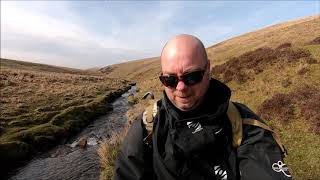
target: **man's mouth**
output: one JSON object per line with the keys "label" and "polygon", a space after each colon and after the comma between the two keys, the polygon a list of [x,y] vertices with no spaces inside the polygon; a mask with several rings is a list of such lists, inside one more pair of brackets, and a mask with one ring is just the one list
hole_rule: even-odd
{"label": "man's mouth", "polygon": [[177,96],[178,98],[185,99],[189,98],[191,96]]}

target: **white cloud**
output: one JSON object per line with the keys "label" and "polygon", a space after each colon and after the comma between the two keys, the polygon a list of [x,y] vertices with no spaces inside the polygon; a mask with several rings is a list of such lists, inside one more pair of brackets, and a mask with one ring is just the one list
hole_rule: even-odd
{"label": "white cloud", "polygon": [[[127,60],[135,57],[142,58],[142,53],[136,52],[132,50],[115,48],[115,46],[111,47],[106,47],[101,44],[100,37],[87,31],[82,27],[76,24],[52,17],[43,12],[48,8],[48,4],[43,4],[35,6],[35,4],[29,4],[29,8],[22,8],[20,2],[2,2],[1,21],[1,57],[34,61],[51,64],[82,68],[86,68],[94,66],[102,66],[118,62],[126,57]],[[58,9],[65,8],[63,4],[60,4]],[[113,44],[116,45],[115,41],[113,38]],[[38,11],[31,11],[36,9]]]}
{"label": "white cloud", "polygon": [[[71,67],[86,68],[106,65],[129,60],[142,58],[159,55],[162,47],[169,38],[177,34],[184,33],[188,33],[196,35],[202,39],[206,39],[209,37],[213,39],[218,36],[231,31],[231,28],[219,25],[214,22],[206,23],[200,26],[181,27],[174,22],[182,18],[187,13],[183,2],[156,2],[148,9],[131,10],[120,12],[100,12],[106,19],[101,20],[97,19],[90,19],[88,12],[77,12],[70,7],[70,3],[66,2],[30,1],[26,2],[20,1],[1,1],[1,57],[8,58],[13,58]],[[100,21],[99,27],[90,28],[85,25],[87,20]],[[109,33],[99,33],[91,29],[107,29]]]}
{"label": "white cloud", "polygon": [[4,34],[12,33],[21,34],[25,34],[29,35],[50,38],[56,38],[75,39],[79,38],[83,33],[76,25],[70,24],[65,23],[56,19],[50,17],[44,14],[39,15],[22,9],[15,6],[8,6],[2,10],[2,16],[3,17],[2,24],[2,29]]}

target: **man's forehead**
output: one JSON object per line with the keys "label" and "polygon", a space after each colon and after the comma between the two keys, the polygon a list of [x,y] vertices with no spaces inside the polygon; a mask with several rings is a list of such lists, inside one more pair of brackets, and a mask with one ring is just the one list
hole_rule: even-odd
{"label": "man's forehead", "polygon": [[197,70],[203,69],[205,65],[205,64],[202,60],[186,59],[178,59],[179,58],[175,59],[167,60],[162,61],[162,71],[163,73],[174,74],[183,74],[187,72],[191,72]]}
{"label": "man's forehead", "polygon": [[196,49],[187,51],[183,51],[183,50],[178,51],[175,49],[169,49],[161,58],[161,63],[164,69],[165,68],[170,68],[178,66],[188,67],[191,66],[198,66],[202,67],[206,62],[207,61],[201,53]]}
{"label": "man's forehead", "polygon": [[187,38],[176,38],[174,39],[169,41],[165,46],[163,50],[162,55],[169,56],[171,56],[177,53],[178,52],[189,52],[198,51],[201,47],[201,42],[198,41],[198,40]]}
{"label": "man's forehead", "polygon": [[200,40],[193,36],[187,35],[180,35],[170,40],[165,46],[162,52],[161,57],[161,64],[163,73],[169,72],[167,73],[183,73],[183,72],[201,68],[205,65],[207,60],[206,57],[205,50]]}

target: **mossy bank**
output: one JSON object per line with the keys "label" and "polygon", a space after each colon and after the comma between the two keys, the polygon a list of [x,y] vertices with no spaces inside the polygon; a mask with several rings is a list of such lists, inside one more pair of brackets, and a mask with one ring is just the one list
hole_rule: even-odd
{"label": "mossy bank", "polygon": [[4,174],[13,168],[18,166],[22,161],[27,160],[38,151],[45,151],[62,141],[73,135],[92,122],[95,118],[104,114],[107,112],[112,110],[111,102],[116,98],[130,89],[129,85],[116,90],[112,91],[105,95],[102,95],[96,98],[91,102],[86,104],[70,107],[55,115],[49,122],[35,126],[31,128],[17,128],[17,131],[6,136],[1,136],[0,141],[0,155],[1,163],[7,165],[1,169],[1,174]]}
{"label": "mossy bank", "polygon": [[47,65],[24,63],[22,64],[18,61],[5,60],[1,59],[0,86],[1,94],[0,105],[0,161],[3,166],[0,171],[1,178],[5,175],[12,169],[20,165],[38,152],[45,151],[62,142],[81,130],[99,116],[112,110],[111,102],[130,89],[132,82],[115,78],[110,78],[102,74],[80,70],[68,69],[56,67],[52,67]]}

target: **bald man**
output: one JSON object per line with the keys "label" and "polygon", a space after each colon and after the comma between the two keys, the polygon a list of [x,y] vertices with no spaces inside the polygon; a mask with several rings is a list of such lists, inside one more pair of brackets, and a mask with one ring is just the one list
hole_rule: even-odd
{"label": "bald man", "polygon": [[[287,167],[283,162],[284,152],[283,146],[275,141],[272,130],[255,114],[243,104],[230,102],[231,91],[226,85],[210,77],[210,67],[205,48],[201,41],[194,36],[182,34],[175,37],[168,41],[161,54],[161,62],[162,72],[159,78],[164,87],[163,98],[155,104],[155,112],[152,117],[152,121],[148,120],[150,112],[145,111],[132,125],[122,145],[116,162],[115,179],[127,180],[140,179],[150,179],[167,180],[186,179],[203,180],[207,179],[220,180],[234,180],[238,179],[257,180],[292,179]],[[229,116],[233,106],[235,110],[231,112],[238,112],[240,120]],[[245,119],[247,124],[243,124],[241,119]]]}
{"label": "bald man", "polygon": [[175,87],[169,86],[165,86],[165,90],[166,94],[169,99],[176,107],[182,111],[189,111],[198,107],[205,97],[206,92],[209,87],[210,77],[210,62],[208,61],[205,49],[201,41],[194,37],[187,35],[181,35],[176,37],[169,41],[163,49],[161,56],[161,60],[162,72],[163,75],[161,81],[166,82],[168,75],[175,75],[178,77],[183,77],[184,75],[191,76],[196,76],[201,82],[189,86],[183,81],[175,81]]}

